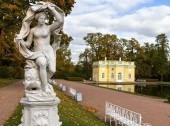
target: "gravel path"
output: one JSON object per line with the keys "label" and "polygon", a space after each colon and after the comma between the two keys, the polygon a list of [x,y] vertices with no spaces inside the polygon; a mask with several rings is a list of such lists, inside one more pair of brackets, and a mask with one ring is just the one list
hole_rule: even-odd
{"label": "gravel path", "polygon": [[[143,118],[142,119],[143,122],[147,122],[152,124],[152,126],[170,126],[170,104],[164,103],[165,99],[158,99],[139,96],[134,95],[120,92],[102,88],[92,86],[64,80],[56,80],[58,84],[59,82],[67,86],[65,87],[71,87],[75,89],[83,94],[83,101],[79,103],[83,105],[89,105],[97,109],[97,112],[95,113],[100,119],[104,120],[104,112],[105,102],[107,101],[112,103],[118,105],[136,112],[141,113]],[[4,122],[9,118],[11,114],[15,109],[24,93],[24,88],[22,84],[22,81],[20,81],[5,87],[1,88],[0,89],[0,126],[3,126]]]}
{"label": "gravel path", "polygon": [[3,125],[7,119],[8,119],[19,103],[20,100],[24,93],[24,89],[22,85],[22,81],[17,82],[15,83],[2,88],[0,88],[0,126],[4,126]]}
{"label": "gravel path", "polygon": [[83,97],[83,101],[81,102],[80,103],[84,105],[89,105],[97,109],[98,110],[95,114],[101,119],[104,120],[105,102],[107,101],[120,106],[131,110],[142,114],[142,122],[145,123],[151,123],[152,125],[153,126],[170,126],[170,104],[164,103],[165,99],[159,99],[146,97],[129,94],[111,90],[93,86],[81,84],[80,83],[72,82],[64,80],[56,80],[59,84],[61,83],[65,85],[67,87],[71,87],[82,93]]}

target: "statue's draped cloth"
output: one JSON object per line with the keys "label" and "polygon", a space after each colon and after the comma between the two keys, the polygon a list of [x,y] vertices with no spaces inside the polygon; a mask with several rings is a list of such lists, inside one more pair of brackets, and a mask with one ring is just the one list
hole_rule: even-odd
{"label": "statue's draped cloth", "polygon": [[[50,63],[54,65],[53,67],[55,67],[56,63],[56,57],[51,57],[46,53],[42,51],[37,51],[35,52],[28,49],[24,44],[24,39],[26,39],[29,34],[30,30],[30,25],[35,17],[36,12],[45,11],[43,10],[47,9],[47,5],[48,3],[44,2],[37,2],[37,3],[30,7],[29,8],[27,12],[26,16],[23,20],[22,22],[22,26],[19,34],[17,34],[17,37],[22,38],[19,41],[15,39],[15,41],[18,47],[21,54],[27,59],[32,59],[32,60],[42,56],[47,58],[47,61],[52,62]],[[56,51],[59,45],[58,39],[59,40],[61,36],[59,33],[61,29],[62,31],[64,20],[64,13],[61,9],[54,5],[55,4],[50,3],[53,7],[54,6],[56,11],[63,17],[63,21],[62,25],[58,28],[52,33],[54,37],[54,41],[52,45],[54,52],[54,56],[56,56]]]}

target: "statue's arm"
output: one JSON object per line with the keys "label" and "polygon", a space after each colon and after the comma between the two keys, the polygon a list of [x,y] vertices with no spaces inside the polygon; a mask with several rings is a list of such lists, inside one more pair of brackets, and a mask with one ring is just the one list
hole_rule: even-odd
{"label": "statue's arm", "polygon": [[58,14],[60,13],[56,11],[54,7],[49,4],[48,7],[51,12],[54,16],[55,17],[55,21],[50,25],[50,30],[51,32],[55,30],[61,26],[63,22],[63,16],[62,18],[61,14]]}
{"label": "statue's arm", "polygon": [[33,30],[31,29],[26,41],[25,43],[24,41],[24,45],[27,47],[30,47],[32,43],[33,39]]}
{"label": "statue's arm", "polygon": [[31,29],[27,37],[27,40],[25,42],[22,37],[17,34],[16,35],[14,39],[14,42],[19,42],[19,44],[22,40],[22,44],[26,46],[26,47],[30,47],[32,43],[33,39],[33,31]]}

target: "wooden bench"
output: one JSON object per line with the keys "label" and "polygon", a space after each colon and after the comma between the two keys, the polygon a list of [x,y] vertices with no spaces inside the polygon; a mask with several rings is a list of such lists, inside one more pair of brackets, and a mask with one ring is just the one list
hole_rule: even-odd
{"label": "wooden bench", "polygon": [[107,117],[108,119],[109,117],[110,125],[113,123],[111,122],[114,121],[116,126],[117,126],[117,124],[129,126],[151,126],[151,124],[149,123],[143,123],[143,125],[141,120],[142,118],[141,114],[134,112],[130,110],[124,108],[117,105],[111,104],[113,103],[106,102],[105,111],[105,122],[107,121]]}

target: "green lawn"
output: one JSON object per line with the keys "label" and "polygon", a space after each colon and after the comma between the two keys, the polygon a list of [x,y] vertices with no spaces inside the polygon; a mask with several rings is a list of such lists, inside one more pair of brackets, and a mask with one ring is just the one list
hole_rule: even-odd
{"label": "green lawn", "polygon": [[15,82],[19,80],[17,79],[4,79],[0,78],[0,88],[6,86]]}
{"label": "green lawn", "polygon": [[[58,107],[59,107],[59,113],[60,119],[62,123],[62,126],[107,126],[106,124],[95,116],[94,117],[93,113],[86,110],[85,109],[85,108],[76,102],[71,99],[71,98],[67,96],[62,92],[55,88],[56,92],[57,92],[57,96],[60,98],[61,102]],[[18,126],[18,124],[20,124],[21,113],[22,107],[19,105],[16,109],[15,111],[9,119],[8,119],[4,125],[5,126]]]}

